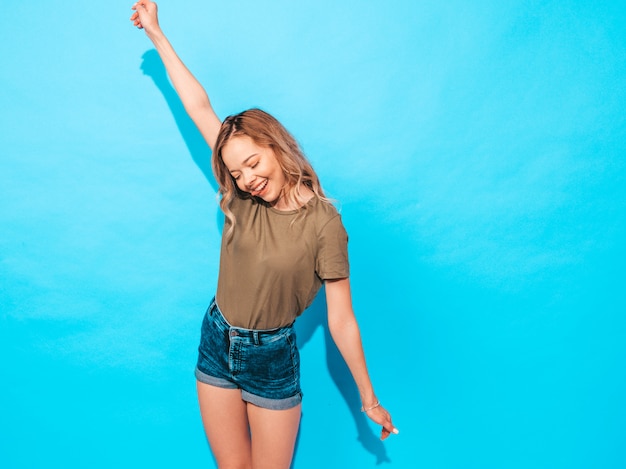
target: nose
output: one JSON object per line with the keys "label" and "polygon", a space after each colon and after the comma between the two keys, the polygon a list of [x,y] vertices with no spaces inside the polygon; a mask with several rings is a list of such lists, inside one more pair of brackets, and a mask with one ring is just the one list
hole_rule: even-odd
{"label": "nose", "polygon": [[242,180],[243,183],[246,189],[250,190],[254,185],[256,178],[252,173],[248,171],[244,171],[241,176]]}

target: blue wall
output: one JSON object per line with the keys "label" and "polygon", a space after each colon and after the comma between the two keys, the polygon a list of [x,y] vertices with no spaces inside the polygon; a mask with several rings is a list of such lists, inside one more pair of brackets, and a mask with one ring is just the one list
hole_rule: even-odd
{"label": "blue wall", "polygon": [[[275,114],[300,139],[330,195],[339,201],[349,234],[354,300],[376,389],[402,433],[382,444],[358,411],[358,397],[328,336],[321,297],[298,323],[304,367],[305,404],[294,468],[374,467],[378,462],[400,468],[626,468],[625,431],[626,285],[623,264],[626,259],[626,53],[625,2],[421,2],[409,1],[197,2],[193,6],[161,0],[161,23],[184,60],[207,88],[221,117],[257,105]],[[209,153],[182,110],[145,35],[129,25],[130,2],[3,2],[0,11],[0,372],[0,466],[8,468],[51,467],[212,467],[195,400],[193,368],[201,318],[215,288],[221,219],[215,201],[215,185],[208,166]]]}

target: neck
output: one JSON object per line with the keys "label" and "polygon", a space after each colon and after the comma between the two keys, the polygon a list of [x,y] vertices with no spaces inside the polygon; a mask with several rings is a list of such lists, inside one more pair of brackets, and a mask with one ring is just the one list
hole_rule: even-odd
{"label": "neck", "polygon": [[[284,188],[283,189],[280,196],[272,206],[278,210],[286,211],[298,209],[305,205],[314,195],[313,191],[305,185],[301,184],[298,192],[291,188],[291,190]],[[294,195],[293,199],[286,195],[291,191]]]}

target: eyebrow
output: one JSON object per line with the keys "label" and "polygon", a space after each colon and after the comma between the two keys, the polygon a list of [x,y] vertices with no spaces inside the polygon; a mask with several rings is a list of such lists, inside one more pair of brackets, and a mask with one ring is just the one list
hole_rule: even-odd
{"label": "eyebrow", "polygon": [[[242,165],[245,165],[248,161],[249,160],[255,156],[259,155],[257,154],[259,153],[254,153],[246,158],[242,163]],[[228,171],[232,174],[233,172],[240,171],[236,169],[234,170],[230,170]]]}

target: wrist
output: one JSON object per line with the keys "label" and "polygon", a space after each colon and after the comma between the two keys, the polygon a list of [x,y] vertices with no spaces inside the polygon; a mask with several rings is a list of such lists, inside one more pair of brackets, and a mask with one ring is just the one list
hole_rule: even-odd
{"label": "wrist", "polygon": [[367,396],[362,396],[361,399],[362,406],[361,409],[367,409],[376,405],[379,401],[375,394],[372,393]]}
{"label": "wrist", "polygon": [[362,411],[360,412],[366,413],[380,406],[381,404],[379,400],[376,400],[376,402],[370,406],[362,406],[360,410]]}
{"label": "wrist", "polygon": [[161,40],[164,36],[164,35],[158,24],[148,28],[144,28],[146,34],[151,41],[154,42]]}

